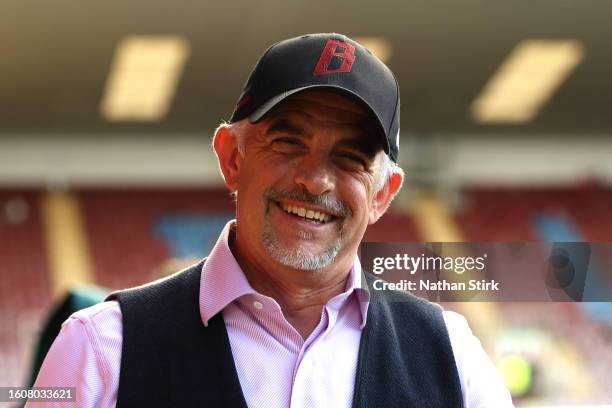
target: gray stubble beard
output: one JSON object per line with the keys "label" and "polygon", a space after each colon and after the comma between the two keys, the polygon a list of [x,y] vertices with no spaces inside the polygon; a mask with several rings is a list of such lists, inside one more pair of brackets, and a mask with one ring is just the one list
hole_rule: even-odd
{"label": "gray stubble beard", "polygon": [[[327,267],[335,260],[343,245],[343,232],[344,222],[352,217],[352,211],[339,200],[327,196],[315,196],[306,192],[297,190],[289,191],[280,191],[271,188],[265,194],[264,199],[266,203],[266,208],[264,216],[264,229],[262,233],[262,243],[271,257],[283,265],[300,270],[315,270]],[[324,208],[341,219],[337,238],[334,243],[324,250],[317,253],[307,250],[303,246],[291,247],[286,246],[276,235],[270,222],[269,213],[273,201],[282,197],[289,198],[318,205]],[[308,240],[314,240],[313,234],[306,231],[296,231],[301,239]]]}
{"label": "gray stubble beard", "polygon": [[[264,228],[262,235],[262,242],[265,248],[271,257],[283,265],[300,270],[315,270],[324,268],[330,265],[336,258],[342,246],[342,227],[337,238],[333,244],[326,249],[318,253],[314,253],[301,246],[290,248],[283,244],[275,234],[267,216],[266,217]],[[309,240],[313,238],[311,233],[304,231],[297,231],[302,239]]]}

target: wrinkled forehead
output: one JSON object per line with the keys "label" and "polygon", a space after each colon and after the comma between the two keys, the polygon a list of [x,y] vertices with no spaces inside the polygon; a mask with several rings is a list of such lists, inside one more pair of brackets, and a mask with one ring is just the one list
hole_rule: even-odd
{"label": "wrinkled forehead", "polygon": [[280,117],[289,117],[299,115],[314,122],[321,122],[355,128],[355,133],[365,145],[374,150],[384,150],[384,139],[375,116],[363,102],[345,92],[327,89],[301,91],[283,100],[264,116],[263,120],[268,121]]}
{"label": "wrinkled forehead", "polygon": [[375,120],[366,108],[363,102],[347,93],[339,90],[327,89],[313,89],[302,91],[288,97],[285,102],[293,102],[312,103],[347,112],[356,116],[367,117]]}

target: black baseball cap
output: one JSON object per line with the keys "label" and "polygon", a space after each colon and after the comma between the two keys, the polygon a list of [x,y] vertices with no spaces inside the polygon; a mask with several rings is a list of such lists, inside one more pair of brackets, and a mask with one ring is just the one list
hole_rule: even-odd
{"label": "black baseball cap", "polygon": [[327,33],[306,35],[281,41],[271,46],[261,57],[251,73],[239,98],[229,123],[248,118],[254,124],[276,105],[292,94],[312,88],[331,88],[348,94],[360,101],[373,114],[381,131],[384,149],[393,161],[397,163],[399,147],[400,113],[400,101],[399,88],[396,78],[388,67],[365,47],[341,34]]}

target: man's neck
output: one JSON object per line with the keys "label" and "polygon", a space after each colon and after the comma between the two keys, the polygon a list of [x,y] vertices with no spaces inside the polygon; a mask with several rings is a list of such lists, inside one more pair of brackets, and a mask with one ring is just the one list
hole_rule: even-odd
{"label": "man's neck", "polygon": [[332,298],[345,291],[347,281],[352,265],[339,269],[332,267],[336,270],[345,270],[344,274],[331,273],[331,268],[320,270],[298,270],[283,266],[273,261],[268,265],[262,264],[252,257],[235,239],[230,247],[243,272],[251,285],[257,292],[275,299],[279,304],[286,319],[300,334],[304,340],[311,334],[320,321],[323,308]]}

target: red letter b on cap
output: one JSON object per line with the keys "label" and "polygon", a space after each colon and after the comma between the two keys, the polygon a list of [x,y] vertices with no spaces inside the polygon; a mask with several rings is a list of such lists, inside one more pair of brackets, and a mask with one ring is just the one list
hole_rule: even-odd
{"label": "red letter b on cap", "polygon": [[[337,40],[330,39],[326,44],[313,73],[314,76],[336,73],[346,73],[351,71],[355,58],[355,47],[349,43]],[[329,69],[333,57],[337,57],[342,59],[341,65],[335,69]],[[337,52],[338,47],[344,48],[342,52]]]}

